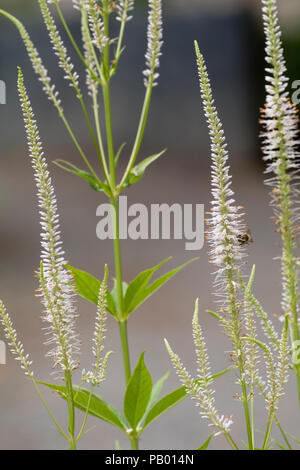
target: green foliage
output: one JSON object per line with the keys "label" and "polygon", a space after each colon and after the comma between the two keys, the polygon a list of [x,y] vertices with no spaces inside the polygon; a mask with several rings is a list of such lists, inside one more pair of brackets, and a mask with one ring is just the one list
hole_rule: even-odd
{"label": "green foliage", "polygon": [[[73,385],[73,395],[74,405],[80,410],[86,412],[87,408],[90,415],[109,423],[125,432],[126,432],[127,426],[126,421],[120,412],[114,407],[103,400],[100,396],[93,393],[90,400],[90,391],[84,388]],[[47,382],[39,382],[40,384],[45,386],[57,392],[59,396],[65,400],[67,399],[66,390],[66,386],[62,385],[46,383]]]}
{"label": "green foliage", "polygon": [[143,177],[146,170],[148,166],[160,157],[167,151],[165,150],[164,150],[159,153],[149,157],[145,159],[134,167],[133,167],[128,176],[124,184],[124,187],[129,187],[133,184],[137,182]]}
{"label": "green foliage", "polygon": [[210,442],[214,435],[214,433],[212,433],[208,438],[201,446],[201,447],[196,450],[207,450],[208,446],[209,446]]}
{"label": "green foliage", "polygon": [[57,159],[59,160],[54,161],[55,164],[62,169],[63,169],[68,172],[74,174],[87,181],[92,189],[93,189],[98,192],[103,192],[109,196],[110,194],[110,190],[108,185],[95,178],[92,174],[84,170],[81,170],[71,163],[61,159]]}
{"label": "green foliage", "polygon": [[142,353],[127,386],[124,398],[124,413],[129,423],[133,429],[136,429],[138,424],[143,416],[146,410],[151,397],[152,387],[152,378],[144,362],[144,353]]}
{"label": "green foliage", "polygon": [[[126,319],[132,313],[146,300],[153,294],[163,285],[185,267],[198,258],[195,258],[172,270],[163,275],[150,284],[149,283],[154,273],[168,261],[172,258],[168,258],[154,267],[146,270],[139,274],[133,281],[128,284],[123,281],[122,286],[124,301],[124,314]],[[83,298],[97,305],[100,281],[90,274],[86,272],[67,265],[68,269],[72,272],[78,295]],[[107,308],[110,314],[117,318],[117,283],[115,279],[113,290],[107,293]]]}
{"label": "green foliage", "polygon": [[[70,271],[73,275],[74,280],[76,288],[76,291],[80,297],[91,302],[97,306],[98,300],[98,295],[100,287],[100,281],[90,274],[84,271],[75,268],[69,265],[65,265]],[[107,290],[107,309],[109,313],[115,317],[117,317],[116,306],[112,293]]]}

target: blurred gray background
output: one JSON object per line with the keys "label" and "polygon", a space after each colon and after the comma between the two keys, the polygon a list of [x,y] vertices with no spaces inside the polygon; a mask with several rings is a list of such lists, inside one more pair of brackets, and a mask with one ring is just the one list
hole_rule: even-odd
{"label": "blurred gray background", "polygon": [[[162,58],[160,83],[154,92],[149,121],[141,156],[147,156],[167,147],[168,153],[147,171],[145,178],[128,192],[129,203],[203,203],[209,208],[209,139],[201,104],[192,41],[197,39],[207,62],[214,89],[214,95],[227,136],[238,202],[245,206],[254,241],[249,250],[248,270],[257,263],[255,292],[271,315],[280,315],[280,266],[273,258],[279,254],[280,244],[271,220],[267,189],[264,185],[258,134],[259,108],[264,104],[263,71],[263,39],[259,0],[164,0],[164,54]],[[21,65],[37,117],[48,161],[60,158],[82,164],[53,108],[41,91],[40,83],[34,75],[17,31],[6,19],[0,17],[0,78],[7,84],[7,104],[0,106],[1,137],[0,204],[0,275],[1,297],[8,307],[27,351],[31,354],[37,374],[41,380],[48,380],[52,365],[45,359],[39,301],[33,295],[38,283],[33,274],[39,263],[39,225],[35,191],[16,89],[16,67]],[[214,320],[205,313],[206,308],[214,308],[210,267],[205,248],[200,252],[185,252],[183,241],[150,241],[122,242],[125,281],[129,281],[141,271],[172,255],[171,266],[176,266],[194,256],[200,258],[165,286],[133,315],[129,323],[132,364],[136,363],[141,351],[146,350],[146,363],[155,381],[172,367],[162,341],[166,337],[191,371],[195,374],[195,362],[191,331],[191,320],[195,297],[200,298],[200,318],[205,330],[213,371],[217,372],[228,366],[230,346]],[[69,262],[100,277],[106,262],[113,271],[112,245],[109,241],[101,242],[96,238],[96,207],[106,199],[81,181],[50,164],[58,200],[65,248]],[[53,428],[33,389],[8,352],[7,366],[0,366],[0,449],[61,449],[64,444]],[[116,143],[128,142],[119,167],[124,167],[135,132],[144,91],[142,77],[146,39],[146,19],[145,2],[138,0],[135,18],[128,26],[126,37],[127,48],[121,61],[120,72],[113,82],[113,123]],[[0,6],[17,15],[26,25],[62,95],[66,112],[91,160],[96,159],[78,106],[57,65],[42,24],[37,0],[0,0]],[[186,400],[151,426],[142,436],[141,449],[195,449],[206,439],[209,433],[206,423],[201,420],[191,401]],[[109,317],[106,348],[116,351],[110,361],[107,379],[100,393],[114,405],[121,407],[124,383],[117,324]],[[279,0],[290,74],[295,79],[300,79],[299,58],[299,36],[300,10],[299,1]],[[234,416],[233,436],[239,440],[244,431],[240,403],[231,397],[237,391],[232,373],[216,382],[216,400],[220,413]],[[81,441],[81,449],[112,449],[117,438],[124,449],[128,444],[122,435],[107,424],[91,419],[90,426],[96,426]],[[79,324],[82,340],[82,367],[88,367],[90,360],[90,343],[95,313],[92,305],[79,301],[80,318]],[[289,384],[289,397],[282,400],[281,423],[299,437],[299,419],[293,411],[297,403],[293,376]],[[61,2],[75,35],[79,37],[78,18],[69,0]],[[44,392],[62,423],[66,422],[65,407],[53,393]],[[266,418],[263,402],[258,400],[256,429],[263,431]],[[165,389],[170,391],[180,385],[173,370]],[[211,449],[227,448],[220,436],[212,442]],[[80,70],[70,46],[71,57]]]}

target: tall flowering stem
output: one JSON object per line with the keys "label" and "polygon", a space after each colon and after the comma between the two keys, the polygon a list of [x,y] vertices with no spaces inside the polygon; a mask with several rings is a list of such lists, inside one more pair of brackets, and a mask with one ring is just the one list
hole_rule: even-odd
{"label": "tall flowering stem", "polygon": [[200,415],[209,421],[211,426],[215,429],[214,435],[223,434],[234,450],[239,449],[230,435],[230,427],[233,423],[230,417],[220,416],[217,411],[215,405],[214,391],[212,388],[213,379],[207,353],[206,345],[204,339],[202,329],[199,323],[198,316],[198,299],[195,306],[195,310],[193,318],[193,337],[196,350],[197,362],[198,367],[197,372],[197,380],[193,379],[181,361],[178,355],[173,352],[167,340],[165,340],[165,344],[176,372],[182,383],[186,389],[187,394],[196,402],[196,406],[200,409]]}
{"label": "tall flowering stem", "polygon": [[131,13],[134,7],[134,0],[118,0],[116,7],[117,15],[117,19],[120,23],[120,29],[116,51],[115,56],[115,65],[113,73],[115,73],[120,57],[122,53],[122,46],[126,23],[132,19],[132,15]]}
{"label": "tall flowering stem", "polygon": [[160,59],[163,42],[162,40],[163,32],[162,9],[162,0],[148,0],[149,6],[148,21],[147,50],[145,55],[146,61],[146,68],[143,73],[145,77],[144,82],[146,89],[145,96],[137,132],[134,144],[128,164],[119,186],[119,191],[121,191],[127,179],[129,174],[133,167],[139,153],[143,139],[148,117],[153,87],[157,85],[157,81],[159,76],[157,70],[160,64]]}
{"label": "tall flowering stem", "polygon": [[[127,327],[128,314],[124,305],[122,257],[119,234],[119,196],[132,182],[131,174],[135,169],[134,165],[139,155],[147,122],[153,88],[157,85],[162,47],[162,0],[148,0],[148,29],[146,49],[146,65],[143,77],[146,89],[137,131],[127,165],[121,179],[117,181],[117,164],[123,145],[117,153],[114,138],[111,99],[111,81],[117,71],[122,52],[125,27],[131,19],[135,0],[73,0],[72,4],[81,17],[82,44],[74,38],[62,11],[60,0],[38,0],[43,18],[48,31],[51,43],[65,77],[74,90],[79,101],[93,141],[103,173],[103,178],[99,176],[83,150],[66,117],[60,98],[36,49],[22,23],[11,15],[0,9],[0,15],[4,15],[18,28],[35,71],[43,85],[43,89],[56,108],[87,168],[82,170],[70,162],[60,160],[55,162],[61,167],[87,181],[94,190],[105,193],[113,207],[115,273],[116,283],[115,316],[119,325],[126,383],[131,379],[131,368]],[[39,140],[37,129],[28,98],[20,75],[19,80],[20,93],[39,193],[39,201],[42,215],[43,241],[43,254],[40,273],[40,289],[45,310],[44,318],[48,323],[51,336],[48,344],[54,345],[48,355],[54,358],[54,364],[60,372],[64,372],[68,391],[68,402],[70,406],[70,431],[73,436],[74,428],[74,407],[72,403],[72,373],[78,365],[74,356],[78,344],[74,329],[75,312],[72,302],[72,280],[65,266],[64,256],[60,248],[61,243],[59,232],[56,202],[47,167]],[[87,91],[92,100],[94,122],[90,122],[90,116],[84,101],[85,92],[71,61],[69,52],[56,24],[51,8],[55,9],[71,45],[85,67]],[[92,385],[103,376],[107,358],[102,363],[100,342],[103,324],[103,302],[98,307],[97,339],[99,348],[93,346],[100,363],[84,377],[90,380]],[[117,38],[111,38],[111,19],[115,19],[120,27]],[[100,86],[102,90],[104,133],[101,128],[102,122],[100,114]],[[129,437],[133,448],[137,448],[138,443]],[[98,297],[103,300],[103,290]]]}
{"label": "tall flowering stem", "polygon": [[96,317],[94,332],[92,352],[95,360],[92,371],[83,371],[82,373],[83,381],[91,384],[94,386],[98,386],[105,380],[106,368],[108,359],[111,352],[108,352],[102,360],[102,355],[104,348],[104,343],[106,330],[107,308],[107,284],[108,270],[106,265],[104,279],[100,285]]}
{"label": "tall flowering stem", "polygon": [[228,155],[223,129],[214,104],[211,88],[204,59],[199,50],[198,44],[195,43],[201,93],[206,117],[210,131],[212,168],[212,193],[213,199],[209,222],[208,237],[210,248],[211,262],[217,267],[214,284],[218,294],[221,314],[225,317],[225,329],[234,346],[233,357],[240,376],[239,380],[242,390],[242,400],[244,408],[248,436],[249,448],[253,449],[252,434],[248,402],[248,397],[246,381],[246,371],[245,346],[242,340],[242,320],[241,316],[242,306],[239,298],[240,294],[239,271],[245,253],[239,241],[240,234],[244,232],[244,226],[240,209],[235,204],[231,187],[231,178],[229,174]]}
{"label": "tall flowering stem", "polygon": [[105,272],[103,281],[100,285],[94,332],[92,351],[94,358],[93,370],[88,371],[84,370],[82,372],[82,381],[91,384],[91,387],[85,414],[82,426],[77,438],[77,442],[83,434],[87,420],[94,388],[95,386],[99,386],[105,379],[108,359],[112,352],[108,352],[102,359],[102,355],[104,348],[104,343],[106,330],[107,308],[107,285],[108,269],[105,265]]}
{"label": "tall flowering stem", "polygon": [[46,354],[54,360],[54,366],[64,377],[67,391],[69,414],[69,430],[71,437],[70,448],[76,448],[74,435],[75,429],[75,415],[73,399],[72,372],[78,367],[78,362],[75,358],[79,351],[79,342],[75,329],[76,311],[74,307],[72,280],[70,273],[65,266],[64,253],[61,246],[62,242],[60,237],[59,222],[56,199],[43,152],[36,122],[25,87],[22,73],[19,68],[18,83],[18,89],[26,128],[29,150],[32,161],[38,193],[42,231],[41,235],[42,253],[41,258],[40,289],[43,303],[45,310],[43,318],[47,326],[46,330],[48,338],[46,345],[51,345],[52,349]]}
{"label": "tall flowering stem", "polygon": [[[297,202],[299,194],[296,185],[296,181],[299,177],[299,156],[298,147],[299,143],[298,118],[296,106],[290,102],[288,90],[288,79],[286,75],[286,65],[283,53],[281,29],[279,25],[277,0],[262,0],[264,27],[266,38],[266,60],[268,64],[266,71],[266,104],[262,114],[264,159],[267,164],[266,172],[272,175],[265,182],[272,187],[271,202],[274,209],[275,219],[282,242],[281,266],[282,278],[282,307],[284,314],[289,316],[290,338],[293,349],[296,350],[299,344],[300,337],[298,311],[299,293],[299,279],[298,260],[295,253],[296,246],[295,239],[297,232],[297,223],[299,219],[299,206]],[[300,364],[294,363],[297,375],[299,398],[300,404]]]}

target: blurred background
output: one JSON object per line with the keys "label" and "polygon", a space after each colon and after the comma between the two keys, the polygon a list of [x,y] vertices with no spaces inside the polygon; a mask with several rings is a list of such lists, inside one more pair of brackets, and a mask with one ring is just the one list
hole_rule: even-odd
{"label": "blurred background", "polygon": [[[248,270],[256,262],[255,292],[270,314],[280,315],[280,266],[274,259],[279,253],[280,244],[272,223],[267,190],[263,183],[263,168],[259,146],[259,109],[264,103],[264,84],[263,35],[259,0],[164,0],[164,54],[161,61],[160,82],[154,93],[149,121],[141,156],[147,156],[167,147],[168,154],[150,168],[143,180],[128,191],[129,203],[202,203],[209,207],[209,139],[200,99],[192,42],[196,38],[206,59],[213,86],[215,98],[227,137],[238,202],[244,206],[255,243],[249,247]],[[16,68],[21,65],[37,117],[48,161],[62,158],[80,166],[81,162],[51,104],[43,94],[38,80],[33,73],[22,42],[14,26],[0,17],[0,77],[7,85],[7,105],[0,105],[1,138],[0,205],[0,275],[1,297],[8,306],[27,351],[31,354],[38,377],[48,381],[51,364],[45,359],[39,301],[33,295],[38,283],[33,274],[39,263],[39,225],[35,191],[16,89]],[[125,281],[130,281],[141,271],[172,255],[174,267],[194,256],[200,258],[171,281],[136,312],[128,324],[132,363],[135,364],[142,350],[146,350],[146,363],[155,381],[172,367],[162,341],[166,336],[190,370],[195,374],[195,362],[191,331],[191,321],[195,297],[200,299],[200,318],[205,330],[213,371],[217,372],[228,366],[230,346],[215,321],[204,312],[214,306],[211,282],[211,271],[205,249],[195,253],[184,251],[184,241],[149,241],[122,242]],[[106,262],[113,271],[112,243],[96,239],[96,207],[106,199],[101,193],[95,193],[81,181],[50,164],[58,199],[65,248],[70,264],[101,277]],[[31,387],[8,352],[7,366],[0,366],[0,449],[58,449],[65,448]],[[138,0],[134,20],[129,23],[126,35],[126,48],[117,77],[113,81],[113,123],[116,143],[128,142],[119,167],[124,167],[135,132],[144,92],[142,76],[146,43],[146,1]],[[78,106],[58,67],[41,20],[37,0],[0,0],[0,7],[16,15],[24,22],[62,96],[67,116],[91,160],[96,159]],[[207,438],[209,431],[190,401],[186,400],[151,426],[142,436],[141,447],[147,449],[195,449]],[[300,5],[298,0],[279,0],[289,74],[293,80],[300,79]],[[106,347],[116,352],[110,361],[107,379],[100,393],[113,404],[122,407],[123,374],[117,324],[109,317]],[[217,406],[222,414],[234,416],[233,436],[239,439],[244,430],[240,403],[232,398],[238,387],[225,376],[216,385]],[[124,449],[127,441],[107,424],[91,419],[91,426],[97,425],[80,442],[83,449],[112,449],[117,438]],[[80,316],[79,325],[83,344],[82,367],[89,367],[90,343],[95,313],[92,305],[79,301]],[[299,420],[292,406],[297,401],[293,376],[289,384],[289,397],[282,400],[281,424],[299,437]],[[80,28],[77,15],[70,0],[62,0],[61,4],[74,34],[79,39]],[[55,395],[46,392],[49,403],[64,423],[65,407]],[[259,401],[256,428],[262,432],[266,416],[263,403]],[[177,376],[172,372],[165,389],[170,391],[178,386]],[[226,448],[220,436],[211,443],[212,450]],[[69,47],[70,55],[79,70],[80,65]]]}

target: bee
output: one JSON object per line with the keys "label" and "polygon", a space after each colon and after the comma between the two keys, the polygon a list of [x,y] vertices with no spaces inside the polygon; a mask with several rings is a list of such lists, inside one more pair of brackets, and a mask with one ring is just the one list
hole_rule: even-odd
{"label": "bee", "polygon": [[237,238],[238,242],[241,246],[246,245],[253,242],[253,239],[250,231],[249,229],[245,232],[237,235]]}

